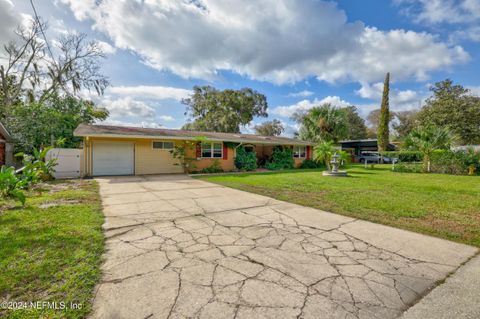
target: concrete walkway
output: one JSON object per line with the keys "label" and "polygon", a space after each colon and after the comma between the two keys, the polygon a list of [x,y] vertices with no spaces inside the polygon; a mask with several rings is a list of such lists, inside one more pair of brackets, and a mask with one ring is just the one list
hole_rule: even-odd
{"label": "concrete walkway", "polygon": [[275,200],[270,198],[224,187],[178,175],[162,176],[98,178],[106,219],[104,227],[107,240],[103,279],[97,288],[92,318],[366,318],[396,318],[432,288],[477,252],[476,248]]}
{"label": "concrete walkway", "polygon": [[442,284],[438,286],[430,293],[418,303],[406,311],[401,319],[449,319],[453,318],[458,319],[476,319],[480,318],[480,256],[477,256],[458,269],[457,271]]}

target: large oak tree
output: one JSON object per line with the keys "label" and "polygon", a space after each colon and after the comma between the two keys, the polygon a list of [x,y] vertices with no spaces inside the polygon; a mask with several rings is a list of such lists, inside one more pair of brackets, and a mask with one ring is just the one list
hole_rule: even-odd
{"label": "large oak tree", "polygon": [[367,138],[367,128],[365,124],[365,120],[358,114],[358,109],[354,106],[349,106],[344,109],[346,113],[346,118],[348,125],[348,131],[346,139],[356,140],[357,139],[363,139]]}
{"label": "large oak tree", "polygon": [[457,137],[460,144],[480,144],[480,97],[473,95],[469,90],[458,84],[454,84],[451,80],[448,79],[437,83],[430,89],[434,95],[427,99],[425,104],[420,111],[417,118],[422,127],[432,126],[448,128]]}
{"label": "large oak tree", "polygon": [[267,136],[277,136],[281,135],[284,131],[285,129],[281,121],[275,119],[271,121],[267,121],[257,125],[255,125],[254,129],[256,134],[258,135]]}
{"label": "large oak tree", "polygon": [[190,121],[183,126],[183,129],[218,132],[239,133],[241,126],[246,125],[252,121],[255,116],[266,117],[268,104],[266,97],[262,94],[250,88],[244,88],[239,90],[227,89],[222,91],[210,86],[194,86],[192,95],[188,98],[181,100],[187,107],[185,115],[190,115]]}

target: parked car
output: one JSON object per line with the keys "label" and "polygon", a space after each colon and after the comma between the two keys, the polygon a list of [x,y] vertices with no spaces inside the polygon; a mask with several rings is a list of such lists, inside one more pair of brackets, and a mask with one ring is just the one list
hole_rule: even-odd
{"label": "parked car", "polygon": [[[366,151],[361,153],[361,155],[357,157],[357,160],[361,163],[366,163],[364,162],[371,163],[380,163],[382,160],[382,156],[377,152]],[[386,163],[396,163],[400,161],[398,160],[400,159],[391,157],[383,156],[383,162]]]}

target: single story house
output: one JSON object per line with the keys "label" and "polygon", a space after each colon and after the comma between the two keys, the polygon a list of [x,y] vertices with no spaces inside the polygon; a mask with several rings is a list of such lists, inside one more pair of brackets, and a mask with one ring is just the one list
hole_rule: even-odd
{"label": "single story house", "polygon": [[[211,166],[216,159],[224,171],[230,171],[235,169],[234,161],[238,145],[243,145],[247,151],[254,150],[259,161],[263,160],[271,155],[274,147],[280,145],[292,148],[294,160],[297,167],[306,159],[310,159],[312,155],[312,143],[291,138],[263,136],[248,134],[190,131],[184,130],[98,125],[88,125],[82,124],[74,131],[74,135],[83,138],[83,158],[82,171],[84,176],[121,175],[135,175],[173,173],[183,173],[182,168],[179,164],[178,159],[174,158],[170,151],[177,145],[193,144],[193,147],[186,147],[186,157],[193,158],[192,164],[199,170]],[[198,142],[200,136],[205,142]]]}
{"label": "single story house", "polygon": [[10,166],[13,165],[13,145],[11,136],[2,123],[0,123],[0,167],[4,165]]}
{"label": "single story house", "polygon": [[[342,150],[349,151],[354,157],[359,156],[366,151],[373,152],[377,152],[378,148],[377,139],[361,139],[357,140],[344,140],[339,142]],[[388,151],[396,151],[396,146],[390,143],[387,148]]]}

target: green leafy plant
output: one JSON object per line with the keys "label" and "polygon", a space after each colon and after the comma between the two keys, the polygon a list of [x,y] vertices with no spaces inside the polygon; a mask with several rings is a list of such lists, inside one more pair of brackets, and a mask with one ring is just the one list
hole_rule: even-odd
{"label": "green leafy plant", "polygon": [[340,150],[335,152],[340,156],[339,159],[341,163],[340,165],[343,166],[351,162],[351,154],[346,151]]}
{"label": "green leafy plant", "polygon": [[[184,141],[182,144],[178,143],[174,143],[174,148],[170,152],[174,158],[179,161],[173,165],[180,165],[185,173],[190,173],[194,171],[196,167],[193,163],[197,159],[195,155],[195,150],[198,143],[206,142],[208,140],[204,137],[200,136],[191,141]],[[189,156],[192,152],[194,156]]]}
{"label": "green leafy plant", "polygon": [[293,150],[291,148],[283,146],[276,146],[273,150],[272,156],[270,160],[266,162],[265,166],[267,169],[274,170],[290,169],[294,168]]}
{"label": "green leafy plant", "polygon": [[324,165],[315,161],[310,159],[305,159],[301,164],[299,168],[306,169],[313,169],[320,168],[324,167]]}
{"label": "green leafy plant", "polygon": [[406,137],[405,144],[409,149],[420,151],[423,155],[423,161],[424,169],[427,173],[431,171],[431,161],[432,155],[435,150],[445,150],[449,149],[454,139],[449,130],[445,128],[431,126],[423,128],[414,130]]}
{"label": "green leafy plant", "polygon": [[300,139],[307,141],[319,142],[324,141],[331,141],[336,142],[348,136],[348,129],[347,112],[343,109],[338,108],[327,103],[322,105],[314,107],[305,112],[303,111],[298,112],[293,115],[294,119],[301,125],[298,134]]}
{"label": "green leafy plant", "polygon": [[201,170],[200,173],[210,174],[213,173],[220,173],[224,172],[218,159],[215,159],[211,165]]}
{"label": "green leafy plant", "polygon": [[21,190],[23,187],[25,182],[18,178],[15,172],[14,167],[10,167],[2,166],[0,170],[0,194],[2,198],[13,198],[20,202],[23,205],[25,205],[26,198],[25,194]]}
{"label": "green leafy plant", "polygon": [[241,170],[250,171],[255,170],[257,167],[257,159],[256,154],[254,151],[250,152],[246,152],[246,151],[243,145],[237,148],[237,150],[235,160],[234,162],[237,169]]}
{"label": "green leafy plant", "polygon": [[333,142],[329,141],[323,141],[314,147],[313,158],[317,161],[324,164],[327,168],[329,171],[330,169],[330,164],[334,150],[333,147]]}
{"label": "green leafy plant", "polygon": [[386,152],[381,152],[381,155],[385,157],[396,158],[398,158],[400,162],[419,162],[423,160],[423,156],[422,152],[418,151],[384,151]]}
{"label": "green leafy plant", "polygon": [[228,148],[233,149],[237,147],[240,143],[236,142],[229,142],[227,141],[222,143]]}
{"label": "green leafy plant", "polygon": [[476,152],[472,149],[467,150],[460,150],[456,151],[446,150],[440,150],[433,152],[431,159],[431,171],[436,173],[440,173],[456,175],[476,175],[480,168],[480,153]]}
{"label": "green leafy plant", "polygon": [[34,149],[32,155],[21,153],[16,154],[17,157],[22,157],[22,161],[23,167],[18,171],[21,173],[20,178],[24,183],[24,187],[27,188],[39,182],[51,179],[51,174],[54,168],[57,164],[56,159],[52,159],[47,161],[45,159],[47,153],[53,147],[47,147],[41,150]]}
{"label": "green leafy plant", "polygon": [[394,165],[393,171],[397,172],[406,173],[422,173],[423,171],[422,163],[413,163],[415,162],[407,163],[401,162]]}
{"label": "green leafy plant", "polygon": [[389,102],[389,89],[390,73],[387,73],[384,82],[382,99],[380,111],[380,116],[379,123],[377,131],[378,149],[380,151],[386,151],[389,143],[389,124],[391,116],[390,117]]}

